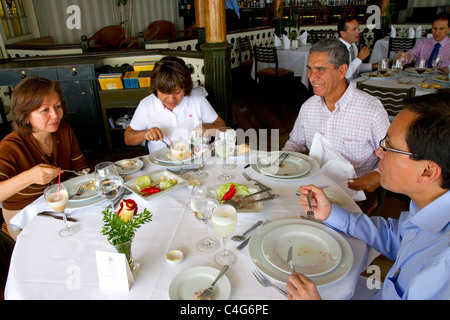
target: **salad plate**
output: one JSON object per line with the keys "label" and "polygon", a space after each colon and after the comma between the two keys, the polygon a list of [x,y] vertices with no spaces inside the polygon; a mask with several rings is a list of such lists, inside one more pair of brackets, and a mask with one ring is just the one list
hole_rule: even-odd
{"label": "salad plate", "polygon": [[124,185],[127,189],[139,196],[142,200],[149,201],[158,198],[166,194],[174,191],[187,185],[188,185],[188,181],[175,174],[165,170],[157,170],[159,171],[150,172],[146,174],[151,180],[150,186],[154,187],[158,187],[161,183],[163,176],[167,180],[172,180],[176,182],[173,186],[167,188],[156,193],[145,195],[138,190],[136,186],[136,182],[140,177],[135,178],[126,182]]}
{"label": "salad plate", "polygon": [[[197,266],[185,270],[177,274],[170,283],[168,292],[170,300],[195,300],[195,294],[200,292],[210,286],[220,272],[219,270],[211,267],[203,266]],[[230,282],[226,275],[223,275],[219,280],[214,287],[212,300],[226,300],[229,298],[231,291],[231,287]]]}
{"label": "salad plate", "polygon": [[[237,209],[236,211],[238,214],[241,213],[253,213],[260,214],[264,213],[263,203],[261,202],[258,202],[254,203],[249,203],[249,204]],[[209,191],[210,196],[219,201],[218,188],[220,188],[220,186],[218,187],[212,187],[208,188],[208,193]],[[248,190],[249,194],[251,194],[259,191],[261,189],[257,189],[249,187]],[[252,199],[259,199],[266,196],[263,192],[262,194],[258,194],[252,197]]]}

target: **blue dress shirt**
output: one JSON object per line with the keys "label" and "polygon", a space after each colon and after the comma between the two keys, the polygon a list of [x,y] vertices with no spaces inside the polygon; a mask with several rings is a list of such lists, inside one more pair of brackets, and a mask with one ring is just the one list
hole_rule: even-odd
{"label": "blue dress shirt", "polygon": [[401,299],[405,300],[424,299],[450,299],[450,257],[449,253],[450,231],[450,190],[425,207],[420,211],[412,200],[409,212],[402,212],[398,220],[394,219],[385,219],[381,217],[369,217],[365,214],[348,212],[333,204],[333,208],[329,217],[325,222],[329,226],[361,240],[395,262],[385,278],[383,286],[374,297],[388,300]]}
{"label": "blue dress shirt", "polygon": [[226,0],[226,9],[234,10],[235,11],[237,16],[239,17],[240,15],[240,8],[237,2],[237,0]]}

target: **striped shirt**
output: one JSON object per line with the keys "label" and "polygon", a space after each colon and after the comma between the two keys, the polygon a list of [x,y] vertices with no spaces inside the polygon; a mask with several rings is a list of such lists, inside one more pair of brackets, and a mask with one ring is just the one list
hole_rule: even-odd
{"label": "striped shirt", "polygon": [[378,159],[375,153],[379,145],[379,141],[384,138],[390,124],[387,113],[379,99],[349,85],[341,99],[335,105],[335,110],[330,112],[322,97],[314,96],[307,100],[302,106],[293,128],[283,150],[301,152],[310,150],[315,133],[318,132],[328,139],[337,151],[352,164],[359,177],[377,169]]}

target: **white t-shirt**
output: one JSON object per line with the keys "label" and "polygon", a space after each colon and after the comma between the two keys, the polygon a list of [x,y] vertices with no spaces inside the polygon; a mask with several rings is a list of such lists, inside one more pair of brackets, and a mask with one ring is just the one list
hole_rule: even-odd
{"label": "white t-shirt", "polygon": [[[134,114],[130,124],[131,128],[137,131],[146,130],[157,127],[161,130],[165,137],[165,141],[168,143],[167,135],[174,144],[181,139],[185,140],[190,138],[192,130],[200,121],[203,123],[213,123],[219,116],[204,96],[192,90],[191,96],[185,96],[179,105],[171,111],[165,107],[159,99],[153,94],[143,99],[138,106]],[[150,153],[165,147],[164,143],[160,141],[149,141],[148,148]]]}

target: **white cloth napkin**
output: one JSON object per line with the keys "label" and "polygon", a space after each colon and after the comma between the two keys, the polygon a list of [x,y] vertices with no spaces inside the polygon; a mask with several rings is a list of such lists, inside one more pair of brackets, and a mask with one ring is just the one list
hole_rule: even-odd
{"label": "white cloth napkin", "polygon": [[408,32],[408,38],[414,38],[415,36],[415,32],[413,28],[411,27],[409,27]]}
{"label": "white cloth napkin", "polygon": [[396,30],[392,25],[391,27],[391,31],[390,36],[391,38],[395,38],[396,36]]}
{"label": "white cloth napkin", "polygon": [[274,45],[275,47],[279,47],[282,46],[282,42],[280,38],[275,34],[274,35]]}
{"label": "white cloth napkin", "polygon": [[289,38],[285,35],[283,35],[283,46],[285,50],[286,48],[286,50],[290,48],[291,42]]}
{"label": "white cloth napkin", "polygon": [[421,38],[422,34],[422,26],[418,26],[415,30],[415,34],[416,38]]}
{"label": "white cloth napkin", "polygon": [[355,201],[361,201],[366,199],[365,195],[363,191],[356,191],[347,187],[348,179],[356,178],[356,173],[351,163],[344,158],[321,133],[316,133],[311,146],[309,155],[316,160],[320,164],[322,173],[335,182]]}
{"label": "white cloth napkin", "polygon": [[301,34],[298,38],[298,41],[299,39],[302,45],[306,45],[307,44],[307,40],[308,34],[306,30],[305,32]]}

